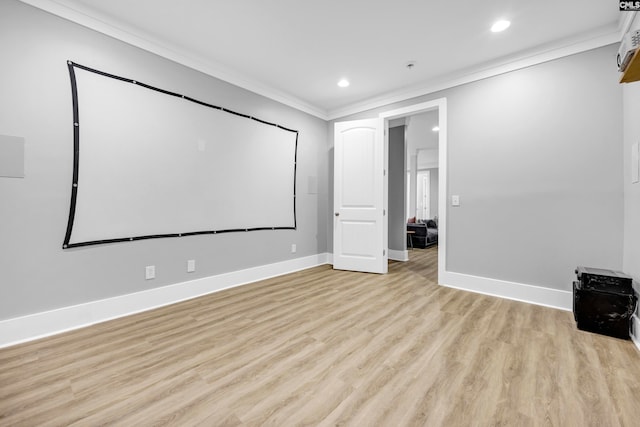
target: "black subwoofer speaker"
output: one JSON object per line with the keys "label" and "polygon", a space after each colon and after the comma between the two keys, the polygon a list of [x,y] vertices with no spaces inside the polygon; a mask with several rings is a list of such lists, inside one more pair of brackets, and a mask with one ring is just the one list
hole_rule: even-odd
{"label": "black subwoofer speaker", "polygon": [[636,297],[633,291],[611,292],[590,289],[586,289],[581,282],[575,281],[573,285],[573,311],[578,329],[597,333],[619,338],[628,339],[630,320],[636,306]]}

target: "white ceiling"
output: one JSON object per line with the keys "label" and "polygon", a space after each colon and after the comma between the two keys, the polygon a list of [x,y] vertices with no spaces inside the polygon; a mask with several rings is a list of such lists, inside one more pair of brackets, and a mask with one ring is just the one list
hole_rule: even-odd
{"label": "white ceiling", "polygon": [[[446,1],[424,0],[306,0],[22,0],[25,2],[231,82],[324,118],[331,118],[471,80],[619,41],[624,12],[618,12],[618,2],[607,0],[468,0]],[[504,33],[492,34],[488,28],[499,18],[511,19],[512,26]],[[351,86],[343,89],[335,84],[343,76],[351,80]],[[411,71],[404,65],[411,60],[417,63]]]}

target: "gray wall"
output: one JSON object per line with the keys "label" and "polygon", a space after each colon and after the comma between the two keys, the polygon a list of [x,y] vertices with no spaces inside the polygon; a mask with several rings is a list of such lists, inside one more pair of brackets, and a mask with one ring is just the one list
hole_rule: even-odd
{"label": "gray wall", "polygon": [[[624,233],[623,256],[623,270],[634,277],[637,290],[640,283],[640,183],[631,184],[631,148],[634,143],[640,143],[640,81],[622,85],[623,95],[623,133],[624,137],[623,156],[624,164],[623,168],[624,196]],[[637,27],[640,16],[636,15],[633,28]]]}
{"label": "gray wall", "polygon": [[402,251],[406,250],[406,220],[405,216],[406,196],[405,184],[406,176],[406,170],[405,161],[406,157],[405,136],[405,126],[389,128],[388,190],[388,227],[389,237],[388,244],[390,250]]}
{"label": "gray wall", "polygon": [[448,104],[448,195],[459,194],[462,206],[448,209],[447,250],[447,270],[462,273],[570,291],[575,265],[583,265],[621,268],[623,239],[622,128],[622,94],[615,65],[616,45],[604,47],[350,116],[339,120],[373,117],[381,112],[446,96]]}
{"label": "gray wall", "polygon": [[623,85],[624,133],[624,147],[623,151],[624,165],[624,192],[625,196],[624,211],[624,255],[623,268],[626,273],[632,275],[636,281],[636,285],[640,284],[640,183],[631,184],[631,146],[635,143],[640,143],[640,81]]}
{"label": "gray wall", "polygon": [[[25,179],[0,179],[0,320],[129,293],[217,274],[325,252],[327,248],[327,176],[328,168],[327,123],[319,119],[49,14],[14,0],[3,0],[0,4],[0,55],[2,59],[0,86],[0,134],[25,137]],[[134,79],[299,130],[297,201],[298,231],[264,231],[143,241],[61,250],[69,209],[73,146],[71,96],[66,60]],[[157,279],[144,281],[144,265],[155,265]],[[196,259],[197,271],[191,274],[186,273],[186,259]],[[292,243],[297,244],[297,254],[290,253]],[[260,207],[256,206],[255,214],[260,216]]]}
{"label": "gray wall", "polygon": [[[623,85],[623,120],[624,142],[623,154],[624,162],[624,238],[623,261],[623,271],[634,278],[636,291],[640,291],[640,183],[631,184],[631,146],[635,143],[640,143],[640,86],[640,81]],[[636,339],[640,339],[640,332],[637,328],[638,323],[635,323],[634,333]],[[635,313],[640,319],[640,306]]]}

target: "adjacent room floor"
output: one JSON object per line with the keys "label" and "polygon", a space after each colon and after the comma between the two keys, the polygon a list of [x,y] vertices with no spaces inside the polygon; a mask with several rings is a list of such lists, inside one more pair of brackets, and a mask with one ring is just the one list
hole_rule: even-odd
{"label": "adjacent room floor", "polygon": [[338,271],[323,266],[241,287],[42,340],[0,350],[0,425],[59,425],[272,425],[427,426],[552,425],[599,426],[637,425],[640,412],[640,352],[629,342],[576,330],[571,313],[437,286],[437,247],[412,250],[410,263],[391,262],[388,276]]}

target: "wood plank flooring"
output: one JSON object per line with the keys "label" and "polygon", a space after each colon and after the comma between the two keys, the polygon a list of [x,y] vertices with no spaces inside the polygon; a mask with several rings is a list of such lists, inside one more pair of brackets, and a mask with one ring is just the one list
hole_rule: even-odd
{"label": "wood plank flooring", "polygon": [[33,342],[0,350],[0,426],[192,425],[213,426],[542,426],[640,426],[640,354],[630,342],[578,331],[570,313],[437,286],[437,248],[410,250],[411,262],[390,262],[390,273],[384,276],[331,270],[327,265],[233,289],[167,307]]}

